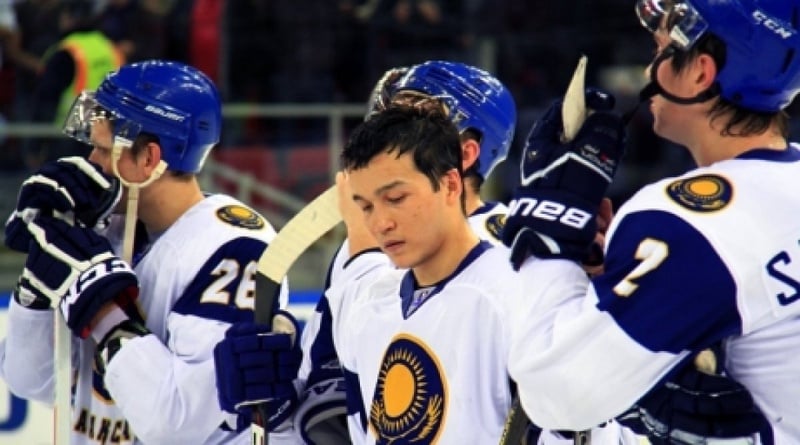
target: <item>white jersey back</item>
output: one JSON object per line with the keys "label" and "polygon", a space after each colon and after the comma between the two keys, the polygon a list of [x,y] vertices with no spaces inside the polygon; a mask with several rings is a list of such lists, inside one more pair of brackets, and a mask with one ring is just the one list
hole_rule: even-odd
{"label": "white jersey back", "polygon": [[[609,230],[604,274],[593,280],[588,300],[573,293],[521,312],[515,330],[510,369],[514,379],[527,383],[521,389],[526,410],[546,427],[563,428],[586,425],[621,413],[691,354],[723,341],[726,372],[747,387],[771,422],[776,443],[800,443],[800,303],[800,201],[797,197],[800,174],[800,154],[793,148],[785,151],[759,150],[647,186],[621,207]],[[561,305],[560,312],[571,315],[563,320],[556,317],[552,329],[565,335],[538,338],[529,318],[550,304]],[[530,260],[522,271],[525,279],[535,280],[545,261]],[[548,385],[567,375],[570,379],[569,391],[556,391]],[[552,410],[552,406],[571,406],[567,411]]]}

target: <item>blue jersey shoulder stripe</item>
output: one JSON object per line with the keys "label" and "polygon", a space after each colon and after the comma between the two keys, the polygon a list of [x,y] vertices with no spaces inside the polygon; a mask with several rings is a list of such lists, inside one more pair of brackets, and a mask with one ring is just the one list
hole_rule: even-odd
{"label": "blue jersey shoulder stripe", "polygon": [[676,353],[686,350],[700,350],[721,339],[740,332],[742,323],[736,300],[736,284],[729,270],[706,237],[686,222],[674,215],[663,211],[649,210],[626,215],[614,233],[608,247],[604,274],[592,280],[599,299],[598,308],[609,313],[620,327],[635,341],[654,352],[662,351]]}
{"label": "blue jersey shoulder stripe", "polygon": [[[319,382],[335,378],[343,378],[342,373],[339,363],[338,355],[334,345],[332,334],[333,330],[332,323],[332,313],[327,299],[323,293],[318,299],[315,310],[319,314],[319,329],[315,334],[312,344],[309,349],[308,353],[312,366],[307,379],[307,386],[312,386]],[[330,284],[334,261],[330,261],[325,282],[326,291]]]}
{"label": "blue jersey shoulder stripe", "polygon": [[[241,237],[230,241],[222,245],[210,256],[199,270],[194,279],[186,288],[183,294],[175,304],[173,311],[185,315],[195,315],[200,317],[232,323],[240,321],[253,321],[252,300],[254,296],[251,291],[249,296],[251,300],[249,307],[237,303],[237,292],[242,292],[239,287],[243,280],[254,280],[254,268],[252,276],[246,276],[246,268],[253,262],[257,262],[266,247],[264,242],[253,238]],[[229,295],[227,303],[203,301],[203,295],[207,290],[217,288],[216,291]],[[214,272],[222,264],[236,264],[239,269],[227,277]],[[278,311],[279,305],[277,297],[273,305],[273,311]],[[254,283],[244,283],[246,289],[254,289]]]}
{"label": "blue jersey shoulder stripe", "polygon": [[360,387],[359,377],[358,374],[351,372],[345,368],[343,368],[345,382],[347,406],[347,416],[357,415],[365,432],[367,429],[367,419]]}

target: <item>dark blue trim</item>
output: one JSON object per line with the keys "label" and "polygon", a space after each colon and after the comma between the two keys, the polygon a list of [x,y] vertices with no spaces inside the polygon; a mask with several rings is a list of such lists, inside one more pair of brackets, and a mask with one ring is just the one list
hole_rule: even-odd
{"label": "dark blue trim", "polygon": [[9,304],[11,296],[11,292],[2,292],[4,293],[0,293],[0,308],[7,308]]}
{"label": "dark blue trim", "polygon": [[790,147],[785,150],[778,150],[762,148],[749,150],[737,156],[736,159],[749,159],[779,162],[795,162],[800,160],[800,150]]}
{"label": "dark blue trim", "polygon": [[470,217],[482,214],[488,213],[494,209],[498,204],[497,202],[491,201],[489,202],[485,202],[482,206],[477,209],[471,214],[469,215]]}
{"label": "dark blue trim", "polygon": [[404,318],[407,319],[420,307],[431,298],[440,292],[451,279],[459,274],[476,259],[485,252],[492,248],[492,244],[486,241],[480,241],[475,247],[471,249],[452,274],[433,286],[434,288],[427,297],[419,306],[410,310],[414,292],[419,287],[413,274],[413,271],[409,270],[404,276],[401,282],[400,292],[401,304]]}

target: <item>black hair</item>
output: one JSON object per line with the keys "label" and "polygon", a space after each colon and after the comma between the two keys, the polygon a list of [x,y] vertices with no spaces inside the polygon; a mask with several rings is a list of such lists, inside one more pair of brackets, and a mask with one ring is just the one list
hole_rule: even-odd
{"label": "black hair", "polygon": [[458,130],[452,122],[441,112],[413,107],[390,107],[361,124],[354,130],[341,155],[342,166],[347,170],[357,170],[367,166],[374,157],[383,153],[396,153],[396,158],[411,152],[416,168],[429,178],[434,190],[438,190],[440,186],[440,179],[448,172],[455,168],[463,178],[461,147]]}
{"label": "black hair", "polygon": [[[161,146],[160,138],[154,134],[146,132],[140,132],[135,138],[130,150],[134,158],[138,157],[144,150],[147,145],[151,143],[155,143]],[[181,180],[188,180],[196,176],[195,173],[189,172],[183,172],[169,169],[164,173]],[[163,145],[162,147],[162,154],[163,152]]]}
{"label": "black hair", "polygon": [[[713,120],[727,115],[730,116],[725,124],[721,134],[725,136],[750,136],[764,133],[774,121],[777,125],[779,130],[783,137],[788,137],[789,129],[788,115],[784,111],[772,112],[763,112],[746,109],[738,105],[734,101],[726,99],[720,96],[718,100],[709,111],[709,115]],[[671,66],[676,72],[680,71],[701,54],[708,54],[715,62],[719,73],[726,64],[726,44],[718,37],[711,33],[706,33],[688,51],[675,51],[671,61]]]}

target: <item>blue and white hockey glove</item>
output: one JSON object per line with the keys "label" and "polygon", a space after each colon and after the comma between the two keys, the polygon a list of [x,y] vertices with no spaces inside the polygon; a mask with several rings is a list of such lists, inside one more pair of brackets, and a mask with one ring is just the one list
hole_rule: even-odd
{"label": "blue and white hockey glove", "polygon": [[646,436],[653,445],[679,444],[684,445],[708,443],[714,439],[731,444],[752,444],[760,432],[769,430],[769,424],[754,402],[748,390],[741,384],[726,376],[700,371],[690,362],[665,382],[654,388],[625,413],[617,418],[618,422],[628,427],[638,434]]}
{"label": "blue and white hockey glove", "polygon": [[19,280],[17,293],[21,296],[33,296],[34,300],[46,298],[50,301],[57,301],[70,329],[81,338],[86,338],[90,333],[90,325],[101,308],[110,302],[115,302],[131,318],[139,317],[134,302],[138,294],[138,280],[129,265],[113,254],[110,244],[107,240],[90,229],[71,226],[62,220],[38,217],[29,223],[28,228],[33,237],[23,273]]}
{"label": "blue and white hockey glove", "polygon": [[267,402],[268,430],[273,431],[293,414],[297,401],[297,394],[294,384],[302,359],[302,353],[298,341],[294,341],[299,331],[296,320],[287,312],[279,311],[275,318],[283,317],[294,325],[295,333],[273,332],[270,326],[248,322],[234,324],[227,331],[224,338],[214,347],[214,356],[217,375],[217,389],[220,406],[225,411],[250,416],[254,405]]}
{"label": "blue and white hockey glove", "polygon": [[119,180],[114,176],[103,173],[99,166],[81,157],[68,157],[44,164],[34,175],[24,181],[20,189],[15,210],[9,218],[5,227],[5,243],[9,248],[26,253],[31,238],[27,230],[27,223],[40,214],[49,217],[56,216],[72,223],[76,222],[83,227],[93,228],[100,222],[106,219],[119,201],[122,189]]}
{"label": "blue and white hockey glove", "polygon": [[511,248],[511,262],[517,270],[528,256],[533,255],[543,258],[563,258],[580,261],[586,257],[595,237],[596,227],[595,215],[622,157],[626,133],[624,119],[609,111],[613,106],[613,97],[597,90],[587,89],[586,102],[588,107],[596,111],[589,115],[572,141],[564,143],[561,139],[563,131],[561,101],[556,102],[532,128],[522,153],[520,166],[521,182],[515,191],[502,236],[504,243]]}

